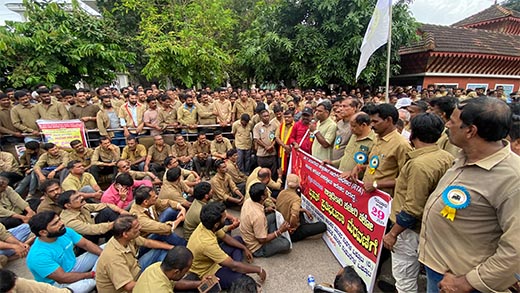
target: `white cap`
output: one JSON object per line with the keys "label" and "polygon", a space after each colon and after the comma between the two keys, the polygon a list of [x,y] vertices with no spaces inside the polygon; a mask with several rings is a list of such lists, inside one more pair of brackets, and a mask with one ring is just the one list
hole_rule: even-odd
{"label": "white cap", "polygon": [[412,100],[409,98],[400,98],[395,105],[396,108],[399,109],[410,106],[412,104]]}

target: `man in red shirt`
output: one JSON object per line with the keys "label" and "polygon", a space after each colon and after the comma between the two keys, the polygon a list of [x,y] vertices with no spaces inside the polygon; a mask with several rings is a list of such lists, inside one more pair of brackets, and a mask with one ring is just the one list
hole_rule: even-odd
{"label": "man in red shirt", "polygon": [[312,143],[308,134],[308,130],[309,124],[313,116],[313,110],[307,107],[303,109],[301,117],[299,121],[294,124],[290,137],[287,144],[291,145],[295,148],[300,147],[304,151],[310,154],[311,150]]}

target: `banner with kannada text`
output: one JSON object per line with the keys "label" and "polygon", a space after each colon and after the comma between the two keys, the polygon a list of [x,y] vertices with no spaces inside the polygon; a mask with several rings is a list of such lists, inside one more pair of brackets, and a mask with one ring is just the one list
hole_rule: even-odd
{"label": "banner with kannada text", "polygon": [[368,195],[364,190],[362,182],[356,183],[340,178],[341,171],[324,164],[320,161],[300,150],[293,150],[291,156],[291,173],[297,174],[301,180],[302,206],[311,212],[315,219],[327,223],[328,230],[322,237],[342,266],[352,265],[365,282],[368,290],[372,292],[376,277],[378,260],[383,246],[382,239],[385,233],[386,226],[391,208],[391,198],[387,193],[377,190]]}
{"label": "banner with kannada text", "polygon": [[83,145],[87,147],[87,140],[86,140],[84,123],[80,120],[36,120],[37,123],[45,137],[45,142],[51,142],[55,144],[61,148],[70,148],[70,142],[77,139],[82,141]]}

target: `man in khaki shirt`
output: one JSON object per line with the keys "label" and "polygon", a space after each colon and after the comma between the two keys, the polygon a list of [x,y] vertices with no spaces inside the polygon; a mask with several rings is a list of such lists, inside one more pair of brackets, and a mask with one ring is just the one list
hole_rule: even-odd
{"label": "man in khaki shirt", "polygon": [[244,114],[248,114],[251,118],[255,113],[256,103],[253,99],[249,97],[247,92],[246,90],[242,90],[240,94],[240,98],[233,103],[232,114],[232,121],[236,120]]}
{"label": "man in khaki shirt", "polygon": [[197,133],[198,110],[194,103],[194,99],[191,95],[187,95],[185,103],[177,109],[177,115],[179,124],[186,129],[187,132],[192,133]]}
{"label": "man in khaki shirt", "polygon": [[39,180],[40,183],[44,181],[47,177],[49,179],[56,178],[60,178],[62,172],[66,167],[65,161],[66,161],[67,152],[63,150],[58,148],[59,147],[52,143],[45,143],[43,147],[47,152],[41,155],[35,165],[33,170],[34,178],[35,180]]}
{"label": "man in khaki shirt", "polygon": [[[74,105],[69,108],[70,118],[73,119],[79,119],[85,123],[85,129],[97,129],[97,114],[100,110],[99,106],[92,104],[87,103],[87,95],[90,91],[87,89],[81,88],[76,91],[75,97],[76,101]],[[88,137],[91,139],[99,139],[99,134],[95,132],[88,132]],[[94,145],[98,145],[97,143]]]}
{"label": "man in khaki shirt", "polygon": [[[442,97],[433,99],[430,103],[432,107],[433,112],[440,116],[446,124],[448,122],[458,102],[456,98],[448,96],[446,97]],[[447,131],[444,131],[438,141],[437,144],[440,148],[452,154],[452,156],[457,157],[460,150],[458,147],[453,145],[450,141],[448,137]]]}
{"label": "man in khaki shirt", "polygon": [[278,229],[276,226],[276,213],[271,213],[266,216],[264,212],[264,202],[269,196],[267,192],[267,186],[262,183],[254,183],[249,190],[250,198],[246,199],[241,211],[240,222],[240,232],[247,248],[252,252],[255,257],[268,257],[280,253],[289,251],[291,246],[290,241],[284,237],[281,237],[284,232],[288,231],[290,227],[288,222],[284,222]]}
{"label": "man in khaki shirt", "polygon": [[201,103],[198,104],[197,107],[198,125],[215,125],[216,123],[216,115],[217,113],[213,102],[210,102],[210,98],[208,93],[204,91],[201,94]]}
{"label": "man in khaki shirt", "polygon": [[161,106],[158,111],[158,124],[164,132],[162,133],[173,133],[179,125],[177,119],[177,109],[172,103],[172,99],[166,95],[161,95],[160,98]]}
{"label": "man in khaki shirt", "polygon": [[69,175],[63,180],[62,185],[63,190],[73,190],[77,191],[82,196],[89,199],[89,202],[93,202],[95,198],[95,200],[100,200],[103,192],[97,183],[92,174],[85,172],[85,169],[80,161],[75,160],[68,162],[67,167],[69,171]]}
{"label": "man in khaki shirt", "polygon": [[232,132],[235,138],[234,142],[237,150],[238,156],[237,163],[239,167],[240,171],[247,173],[250,171],[251,161],[251,151],[253,143],[252,136],[252,131],[254,126],[250,120],[249,114],[243,114],[239,121],[235,121],[232,125]]}
{"label": "man in khaki shirt", "polygon": [[[13,259],[26,257],[30,247],[29,244],[33,239],[29,239],[31,232],[30,228],[28,224],[22,224],[14,228],[7,230],[4,225],[0,223],[0,256]],[[3,264],[0,261],[0,270]]]}
{"label": "man in khaki shirt", "polygon": [[396,181],[394,197],[390,219],[393,225],[390,231],[384,236],[383,241],[385,247],[392,252],[392,269],[393,275],[396,280],[396,287],[398,292],[418,292],[418,278],[420,267],[418,260],[418,252],[420,223],[427,198],[435,188],[439,180],[452,165],[453,157],[448,153],[438,148],[435,144],[444,129],[444,124],[441,118],[432,113],[418,114],[411,121],[411,133],[410,140],[416,149],[406,154],[407,159]]}
{"label": "man in khaki shirt", "polygon": [[227,172],[227,165],[224,160],[218,160],[215,162],[215,166],[217,169],[217,173],[211,180],[212,185],[216,201],[224,202],[228,205],[242,205],[244,198],[244,196],[234,183],[231,177]]}
{"label": "man in khaki shirt", "polygon": [[[128,212],[112,204],[101,203],[99,204],[87,204],[83,197],[79,192],[72,190],[67,190],[58,196],[57,202],[63,209],[60,216],[64,224],[94,243],[98,244],[100,238],[109,239],[112,235],[111,231],[113,227],[113,221],[119,217],[119,215],[129,214]],[[98,213],[94,217],[92,213]]]}
{"label": "man in khaki shirt", "polygon": [[[213,160],[211,154],[211,142],[206,139],[206,133],[202,131],[198,135],[197,140],[192,145],[191,152],[192,150],[193,163],[195,170],[200,177],[204,177],[209,180],[209,177]],[[204,169],[201,168],[204,167]]]}
{"label": "man in khaki shirt", "polygon": [[165,144],[163,137],[160,135],[155,135],[154,138],[154,144],[148,149],[148,153],[145,162],[144,171],[147,172],[149,171],[153,173],[157,176],[159,176],[159,173],[165,171],[164,160],[168,157],[172,155],[171,148],[169,144]]}
{"label": "man in khaki shirt", "polygon": [[192,170],[193,168],[193,160],[192,162],[193,157],[192,155],[193,153],[191,149],[191,145],[185,141],[184,137],[180,134],[176,134],[175,137],[175,142],[172,146],[171,148],[172,152],[172,156],[176,157],[178,159],[179,163],[180,166],[185,169]]}
{"label": "man in khaki shirt", "polygon": [[[488,292],[507,291],[509,287],[515,283],[515,273],[520,272],[520,219],[518,215],[520,183],[518,169],[520,165],[520,157],[512,153],[508,142],[504,140],[511,126],[511,112],[507,105],[499,99],[478,97],[463,101],[455,110],[446,126],[449,130],[450,142],[463,150],[454,164],[440,180],[436,188],[429,197],[424,210],[419,248],[419,261],[425,265],[429,288],[435,287],[445,291],[468,292],[473,291]],[[447,206],[456,209],[450,211]]]}
{"label": "man in khaki shirt", "polygon": [[41,103],[37,104],[36,107],[40,119],[47,120],[69,120],[69,114],[67,110],[63,104],[57,101],[52,101],[49,89],[45,88],[41,88],[36,91],[41,99]]}
{"label": "man in khaki shirt", "polygon": [[[134,290],[141,271],[145,269],[152,264],[160,261],[164,259],[167,253],[173,246],[169,244],[145,238],[140,235],[141,226],[135,215],[122,215],[113,222],[113,231],[114,237],[110,238],[105,247],[98,260],[96,271],[96,282],[97,292],[101,293],[124,292],[130,292]],[[138,253],[140,246],[151,249],[144,254]]]}
{"label": "man in khaki shirt", "polygon": [[17,160],[12,153],[8,152],[0,151],[0,176],[8,178],[10,186],[14,186],[14,184],[20,181],[24,178],[21,174],[18,161]]}
{"label": "man in khaki shirt", "polygon": [[314,157],[320,160],[331,160],[332,156],[332,150],[333,149],[337,126],[335,122],[331,119],[330,115],[332,108],[331,101],[325,100],[315,108],[315,116],[317,123],[309,123],[309,135],[313,141],[311,151]]}
{"label": "man in khaki shirt", "polygon": [[23,139],[24,137],[19,129],[15,128],[12,122],[11,115],[11,111],[13,107],[10,98],[4,93],[0,93],[0,134],[5,135],[12,135],[8,137],[3,137],[2,140],[5,143],[23,143]]}
{"label": "man in khaki shirt", "polygon": [[181,203],[181,205],[187,209],[189,209],[192,203],[185,198],[184,198],[183,194],[193,194],[193,189],[187,186],[182,179],[181,169],[178,167],[174,167],[166,172],[166,179],[163,184],[159,193],[159,198],[171,200]]}
{"label": "man in khaki shirt", "polygon": [[231,143],[228,138],[223,137],[222,132],[221,130],[216,130],[214,133],[214,139],[211,143],[211,155],[215,160],[218,159],[226,159],[226,157],[227,151],[231,150],[233,147]]}
{"label": "man in khaki shirt", "polygon": [[13,126],[21,132],[31,134],[30,138],[34,140],[40,140],[39,136],[40,134],[38,125],[36,124],[36,120],[40,119],[37,109],[35,105],[31,104],[30,99],[26,91],[16,91],[14,95],[15,99],[18,101],[18,105],[14,106],[11,111],[11,118]]}
{"label": "man in khaki shirt", "polygon": [[232,107],[231,103],[226,97],[225,91],[221,91],[221,92],[216,91],[215,94],[218,95],[218,98],[215,98],[214,101],[215,110],[217,114],[217,122],[218,124],[219,122],[220,126],[226,126],[230,124],[231,123],[231,119]]}
{"label": "man in khaki shirt", "polygon": [[129,160],[132,170],[139,171],[143,171],[147,154],[147,151],[145,146],[141,144],[138,144],[135,138],[133,137],[127,139],[127,145],[123,149],[121,159]]}
{"label": "man in khaki shirt", "polygon": [[62,189],[59,180],[55,179],[47,179],[40,184],[40,189],[44,196],[42,197],[41,202],[37,207],[37,212],[39,213],[45,211],[52,211],[59,215],[63,209],[57,204],[57,197],[62,193]]}
{"label": "man in khaki shirt", "polygon": [[276,156],[275,144],[276,144],[275,138],[276,130],[276,126],[270,120],[269,112],[265,108],[260,113],[261,120],[253,129],[253,135],[254,141],[257,147],[256,156],[257,154],[257,162],[260,167],[269,168],[272,175],[277,174],[277,170],[278,166]]}
{"label": "man in khaki shirt", "polygon": [[166,242],[172,245],[186,245],[186,241],[182,238],[174,233],[175,228],[178,227],[185,217],[186,210],[181,204],[173,200],[159,199],[153,188],[145,186],[142,186],[135,190],[134,196],[135,202],[130,209],[130,213],[136,215],[142,227],[141,232],[141,236],[151,239]]}
{"label": "man in khaki shirt", "polygon": [[241,189],[240,184],[244,185],[244,192],[242,193],[245,193],[245,184],[247,180],[248,176],[246,174],[239,170],[237,163],[238,158],[238,154],[236,149],[232,149],[227,152],[227,157],[229,158],[225,161],[226,163],[228,173],[239,189]]}
{"label": "man in khaki shirt", "polygon": [[91,166],[92,162],[92,158],[94,153],[94,150],[90,148],[86,148],[80,140],[74,140],[70,142],[70,144],[72,151],[67,154],[66,161],[67,163],[74,160],[80,161],[86,170],[89,170]]}
{"label": "man in khaki shirt", "polygon": [[109,137],[101,137],[100,139],[101,145],[97,147],[94,151],[92,158],[92,166],[90,169],[92,174],[97,182],[100,182],[100,175],[103,174],[107,175],[111,174],[115,175],[117,170],[116,166],[116,162],[120,159],[120,149],[116,145],[112,144]]}
{"label": "man in khaki shirt", "polygon": [[0,176],[0,223],[4,225],[6,229],[10,229],[18,226],[28,222],[35,213],[29,206],[30,205],[19,196],[8,184],[7,178]]}

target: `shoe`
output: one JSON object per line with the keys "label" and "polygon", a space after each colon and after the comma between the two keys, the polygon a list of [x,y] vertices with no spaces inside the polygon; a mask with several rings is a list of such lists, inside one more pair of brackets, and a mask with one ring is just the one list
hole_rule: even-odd
{"label": "shoe", "polygon": [[377,280],[377,285],[380,290],[386,293],[392,293],[397,292],[395,285],[392,284],[388,282],[383,280],[379,280],[378,282]]}

